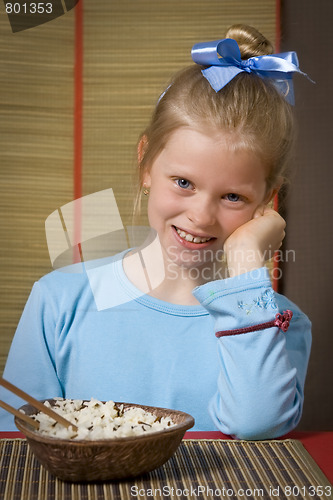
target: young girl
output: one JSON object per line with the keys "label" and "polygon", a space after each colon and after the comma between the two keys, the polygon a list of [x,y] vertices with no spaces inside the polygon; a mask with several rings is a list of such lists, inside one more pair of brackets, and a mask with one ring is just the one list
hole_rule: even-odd
{"label": "young girl", "polygon": [[[90,266],[82,273],[52,272],[34,285],[14,338],[3,377],[39,399],[61,397],[122,401],[173,408],[190,413],[195,417],[196,430],[218,430],[240,439],[266,439],[283,435],[298,425],[302,413],[304,384],[311,343],[310,323],[304,314],[286,298],[273,292],[265,261],[279,248],[284,237],[285,222],[268,204],[282,185],[293,142],[293,121],[291,107],[287,100],[292,89],[291,74],[298,70],[295,54],[261,57],[273,53],[270,43],[254,29],[246,26],[233,26],[219,43],[201,44],[193,48],[194,65],[177,74],[158,102],[150,124],[140,139],[138,148],[140,188],[148,198],[148,215],[152,233],[142,246]],[[12,417],[1,411],[1,430],[15,429]],[[24,403],[3,390],[0,397],[15,407]]]}

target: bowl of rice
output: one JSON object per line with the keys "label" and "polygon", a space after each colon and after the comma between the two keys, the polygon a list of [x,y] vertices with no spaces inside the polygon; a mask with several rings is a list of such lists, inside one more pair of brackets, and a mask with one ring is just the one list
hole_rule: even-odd
{"label": "bowl of rice", "polygon": [[78,482],[116,480],[138,476],[161,466],[175,453],[186,431],[195,425],[192,416],[184,412],[168,409],[128,403],[122,403],[110,401],[104,402],[95,399],[85,400],[56,398],[43,400],[43,404],[50,407],[77,427],[77,432],[71,426],[67,428],[55,422],[52,418],[28,404],[21,407],[19,411],[30,416],[40,424],[38,430],[16,416],[15,425],[25,436],[32,452],[40,463],[52,474],[65,481]]}

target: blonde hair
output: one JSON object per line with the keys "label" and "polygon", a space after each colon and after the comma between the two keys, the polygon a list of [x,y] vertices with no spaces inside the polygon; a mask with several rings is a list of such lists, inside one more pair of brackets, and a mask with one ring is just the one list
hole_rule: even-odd
{"label": "blonde hair", "polygon": [[[264,79],[251,73],[241,73],[234,78],[219,92],[215,92],[201,72],[203,67],[195,64],[177,73],[158,102],[148,126],[141,136],[142,151],[139,160],[139,184],[135,210],[139,209],[144,173],[150,169],[155,159],[165,146],[171,134],[180,127],[188,126],[198,129],[206,128],[220,131],[228,135],[234,148],[251,150],[257,154],[268,168],[267,188],[275,187],[281,178],[285,179],[286,170],[291,156],[294,140],[294,122],[291,107],[269,79]],[[235,39],[239,45],[242,59],[273,53],[273,46],[265,37],[254,28],[246,25],[232,25],[224,37]]]}

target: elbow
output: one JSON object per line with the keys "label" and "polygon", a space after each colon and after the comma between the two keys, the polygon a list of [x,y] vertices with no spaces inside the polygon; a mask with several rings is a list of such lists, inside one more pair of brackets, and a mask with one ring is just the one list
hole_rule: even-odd
{"label": "elbow", "polygon": [[295,428],[298,424],[300,420],[302,412],[302,404],[300,400],[295,400],[293,405],[283,405],[275,404],[262,406],[260,405],[245,406],[241,405],[232,415],[228,412],[228,416],[222,411],[218,411],[215,405],[211,405],[210,412],[215,424],[220,431],[231,436],[236,439],[243,440],[259,440],[274,439],[283,436]]}
{"label": "elbow", "polygon": [[243,440],[261,440],[274,439],[283,436],[295,428],[298,424],[299,418],[286,420],[279,418],[271,418],[267,417],[265,418],[261,418],[254,421],[246,418],[245,421],[238,421],[231,434],[233,438]]}
{"label": "elbow", "polygon": [[281,435],[280,429],[280,425],[274,419],[267,417],[261,415],[259,418],[250,418],[245,416],[244,414],[244,418],[239,418],[234,424],[231,428],[231,434],[233,438],[241,440],[258,440],[273,439]]}

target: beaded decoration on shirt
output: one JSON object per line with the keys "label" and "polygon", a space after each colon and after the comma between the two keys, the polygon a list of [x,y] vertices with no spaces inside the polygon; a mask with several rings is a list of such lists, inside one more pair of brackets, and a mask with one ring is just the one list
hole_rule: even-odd
{"label": "beaded decoration on shirt", "polygon": [[262,330],[276,326],[284,332],[288,330],[293,313],[289,310],[285,310],[283,314],[276,314],[275,319],[271,321],[248,327],[238,329],[215,332],[215,336],[219,338],[225,336],[229,336],[247,333]]}

